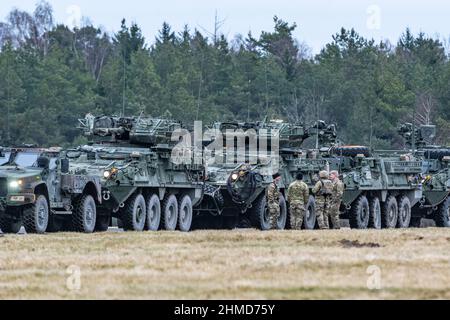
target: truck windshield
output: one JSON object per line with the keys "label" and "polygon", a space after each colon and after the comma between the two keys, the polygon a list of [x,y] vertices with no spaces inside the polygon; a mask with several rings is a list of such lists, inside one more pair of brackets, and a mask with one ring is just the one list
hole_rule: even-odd
{"label": "truck windshield", "polygon": [[20,167],[33,167],[37,161],[39,154],[37,153],[29,153],[19,152],[16,156],[13,163]]}
{"label": "truck windshield", "polygon": [[1,166],[9,162],[11,153],[3,153],[0,157],[0,166]]}

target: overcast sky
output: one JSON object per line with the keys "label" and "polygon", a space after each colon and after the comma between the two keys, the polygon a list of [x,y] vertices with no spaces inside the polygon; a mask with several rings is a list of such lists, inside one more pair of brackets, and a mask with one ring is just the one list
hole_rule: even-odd
{"label": "overcast sky", "polygon": [[[94,24],[103,26],[105,30],[110,32],[119,30],[121,18],[136,22],[140,25],[148,42],[152,43],[164,20],[168,22],[178,31],[186,24],[194,28],[213,30],[215,11],[225,21],[222,30],[230,39],[237,33],[247,34],[250,29],[256,36],[263,30],[271,30],[273,26],[273,16],[277,15],[284,20],[297,23],[299,27],[295,33],[296,38],[307,43],[316,54],[327,43],[331,41],[331,36],[339,31],[341,27],[354,28],[362,35],[377,40],[388,39],[395,43],[402,32],[409,26],[413,32],[423,31],[429,35],[448,39],[450,35],[450,2],[441,0],[300,0],[246,0],[211,0],[207,1],[165,0],[152,1],[138,0],[50,0],[55,12],[56,21],[68,24],[79,23],[81,17],[88,17]],[[4,18],[13,7],[30,11],[34,9],[37,0],[1,0],[0,17]]]}

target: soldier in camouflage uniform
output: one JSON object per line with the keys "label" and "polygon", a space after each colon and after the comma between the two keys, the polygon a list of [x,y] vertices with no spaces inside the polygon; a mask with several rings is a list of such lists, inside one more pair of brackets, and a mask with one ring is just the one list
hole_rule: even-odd
{"label": "soldier in camouflage uniform", "polygon": [[329,179],[329,175],[327,171],[321,171],[319,174],[320,179],[315,186],[312,191],[315,196],[316,204],[316,211],[317,221],[320,229],[329,229],[329,220],[331,205],[331,200],[333,185]]}
{"label": "soldier in camouflage uniform", "polygon": [[276,173],[273,177],[273,182],[269,186],[267,192],[267,198],[268,208],[270,227],[272,229],[277,229],[277,222],[280,215],[280,194],[278,186],[281,180],[281,175]]}
{"label": "soldier in camouflage uniform", "polygon": [[344,192],[344,186],[343,182],[339,178],[339,171],[332,171],[330,174],[330,180],[332,181],[333,185],[331,200],[331,207],[330,218],[333,229],[340,229],[340,208]]}
{"label": "soldier in camouflage uniform", "polygon": [[289,203],[290,210],[291,228],[294,230],[302,230],[303,221],[305,216],[306,209],[309,199],[309,189],[307,185],[303,181],[303,174],[299,173],[296,178],[296,180],[289,187],[287,196],[287,200]]}

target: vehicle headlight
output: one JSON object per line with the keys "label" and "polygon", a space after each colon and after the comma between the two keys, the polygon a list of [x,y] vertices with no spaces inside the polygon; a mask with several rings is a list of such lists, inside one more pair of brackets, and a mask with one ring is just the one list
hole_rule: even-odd
{"label": "vehicle headlight", "polygon": [[104,171],[103,176],[105,179],[109,179],[111,176],[111,172],[107,170],[108,171]]}
{"label": "vehicle headlight", "polygon": [[23,183],[22,180],[14,180],[9,183],[10,188],[16,189],[20,187]]}
{"label": "vehicle headlight", "polygon": [[232,174],[231,179],[234,181],[238,180],[239,176],[237,173],[233,173],[235,174]]}

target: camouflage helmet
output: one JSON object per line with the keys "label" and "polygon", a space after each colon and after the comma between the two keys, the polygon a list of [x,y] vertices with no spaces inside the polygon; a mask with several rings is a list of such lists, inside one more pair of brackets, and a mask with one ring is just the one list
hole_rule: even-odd
{"label": "camouflage helmet", "polygon": [[329,173],[326,171],[322,171],[319,173],[319,177],[322,179],[328,179],[329,177]]}

